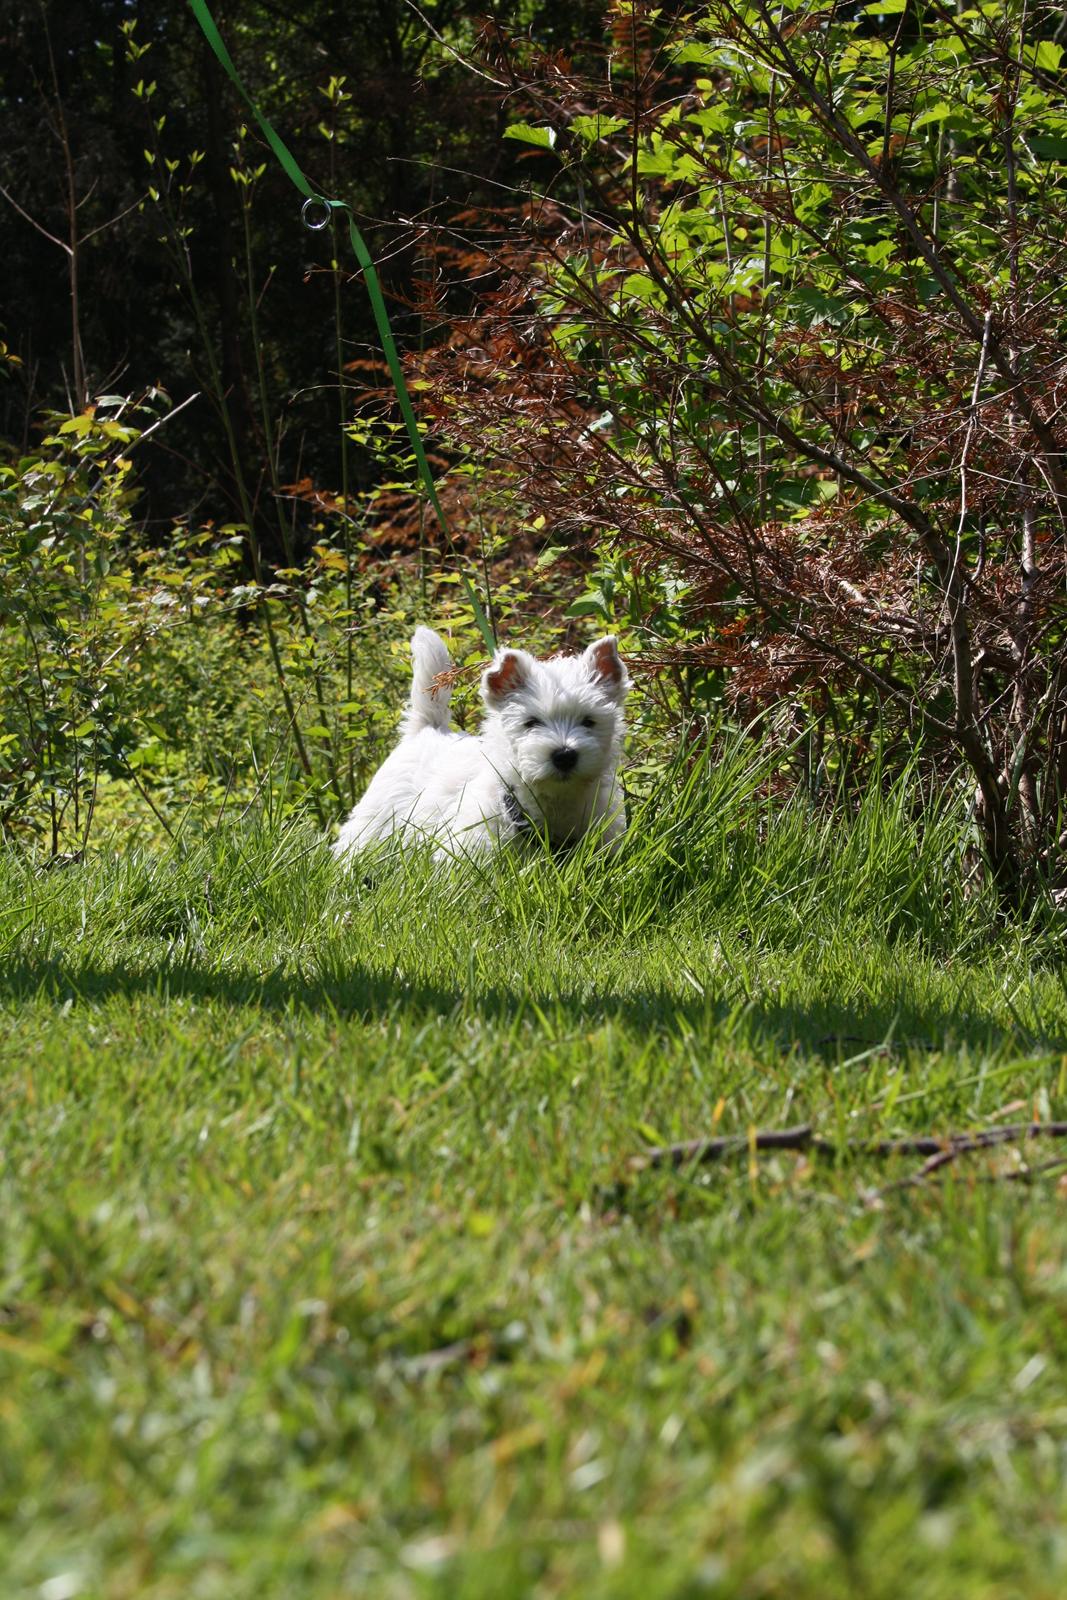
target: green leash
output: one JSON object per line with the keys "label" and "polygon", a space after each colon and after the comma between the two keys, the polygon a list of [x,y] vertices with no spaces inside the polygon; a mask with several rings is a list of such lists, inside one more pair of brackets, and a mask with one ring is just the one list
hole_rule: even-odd
{"label": "green leash", "polygon": [[[442,530],[447,534],[448,525],[440,504],[401,367],[373,259],[359,231],[348,202],[322,196],[311,185],[293,155],[256,104],[241,79],[204,0],[189,0],[190,7],[215,55],[253,115],[279,164],[304,198],[302,221],[313,232],[327,226],[334,211],[345,214],[352,250],[362,270],[383,351],[423,485]],[[480,633],[491,656],[496,648],[493,634],[470,578],[462,569],[460,575]],[[321,219],[310,220],[316,207],[321,209]]]}

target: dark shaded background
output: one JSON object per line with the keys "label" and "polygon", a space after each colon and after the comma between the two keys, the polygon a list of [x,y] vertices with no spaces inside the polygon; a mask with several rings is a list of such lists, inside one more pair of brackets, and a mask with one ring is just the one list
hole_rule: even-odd
{"label": "dark shaded background", "polygon": [[[137,453],[141,515],[156,538],[173,518],[225,520],[239,516],[232,463],[193,306],[179,276],[159,205],[142,200],[155,171],[146,161],[151,118],[166,117],[158,138],[164,157],[180,163],[170,181],[189,184],[183,204],[192,271],[208,339],[215,352],[244,474],[263,507],[267,450],[257,389],[239,188],[230,175],[238,130],[248,119],[186,6],[100,0],[50,0],[46,6],[16,1],[0,29],[0,184],[1,337],[18,360],[0,383],[0,438],[17,451],[32,443],[44,408],[79,409],[87,397],[163,389],[176,406],[198,389],[202,395]],[[460,65],[403,0],[303,4],[290,9],[256,0],[221,0],[214,15],[242,76],[313,182],[351,202],[380,268],[400,346],[439,337],[439,327],[414,304],[420,263],[415,223],[499,204],[522,175],[521,148],[500,138],[509,113],[500,93]],[[333,275],[329,237],[301,227],[299,197],[256,133],[243,142],[246,163],[267,162],[252,204],[252,281],[282,482],[308,477],[323,487],[337,487],[339,468]],[[602,7],[593,0],[547,0],[501,11],[507,30],[536,50],[567,52],[601,33]],[[342,320],[346,363],[375,355],[375,332],[365,291],[343,240]],[[425,8],[435,30],[460,53],[477,52],[493,25],[481,5],[442,0]],[[70,288],[71,191],[74,195],[84,386],[77,393]],[[319,126],[331,116],[324,90],[332,76],[345,77],[346,101],[332,149]],[[371,483],[379,469],[369,454],[353,453],[357,485]],[[130,62],[122,26],[131,22],[144,58]],[[354,369],[350,381],[374,385],[381,376],[370,367]],[[139,81],[157,85],[150,103],[134,92]],[[274,518],[264,516],[263,536],[270,554]],[[187,160],[194,149],[204,156],[190,176]]]}

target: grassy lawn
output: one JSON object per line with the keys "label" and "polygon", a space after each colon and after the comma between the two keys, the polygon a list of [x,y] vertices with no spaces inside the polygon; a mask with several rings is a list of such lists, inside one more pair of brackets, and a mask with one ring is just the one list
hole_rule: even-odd
{"label": "grassy lawn", "polygon": [[[871,1191],[914,1173],[920,1161],[743,1154],[713,1166],[633,1172],[630,1161],[652,1142],[810,1121],[831,1140],[1067,1115],[1067,996],[1054,931],[998,929],[987,902],[960,893],[951,816],[912,829],[903,790],[834,828],[794,807],[772,816],[754,796],[756,776],[735,759],[704,771],[666,809],[651,807],[614,863],[524,857],[446,874],[383,862],[344,878],[303,825],[233,827],[206,841],[44,873],[14,855],[0,866],[0,1231],[0,1566],[4,1599],[317,1600],[344,1595],[486,1600],[512,1597],[1058,1597],[1067,1591],[1067,1196],[1055,1172],[1013,1183],[1023,1152],[970,1157],[916,1187]],[[1051,1139],[1024,1151],[1034,1164],[1067,1152]]]}

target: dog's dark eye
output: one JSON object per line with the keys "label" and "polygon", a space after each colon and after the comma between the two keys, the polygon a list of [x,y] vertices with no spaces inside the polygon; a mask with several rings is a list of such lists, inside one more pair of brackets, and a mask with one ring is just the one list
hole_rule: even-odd
{"label": "dog's dark eye", "polygon": [[587,717],[582,719],[582,726],[586,728],[592,728],[596,726],[595,718]]}
{"label": "dog's dark eye", "polygon": [[541,718],[531,717],[526,720],[524,725],[527,730],[530,730],[542,726]]}

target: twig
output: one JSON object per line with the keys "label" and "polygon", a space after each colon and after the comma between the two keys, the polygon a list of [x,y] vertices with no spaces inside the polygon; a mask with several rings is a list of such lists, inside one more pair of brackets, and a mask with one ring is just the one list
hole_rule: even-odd
{"label": "twig", "polygon": [[422,1376],[434,1373],[444,1368],[467,1361],[475,1348],[474,1341],[469,1338],[463,1338],[448,1345],[403,1359],[400,1363],[401,1370],[408,1376]]}
{"label": "twig", "polygon": [[195,391],[178,405],[161,417],[140,434],[134,442],[138,444],[142,443],[166,423],[199,398],[200,391]]}
{"label": "twig", "polygon": [[453,47],[433,25],[423,11],[411,0],[406,0],[407,5],[427,30],[455,61],[471,73],[498,88],[507,89],[513,86],[506,81],[493,76],[477,66]]}
{"label": "twig", "polygon": [[69,256],[73,254],[70,245],[51,233],[31,216],[14,198],[4,186],[0,184],[0,193],[26,221],[51,243],[55,245]]}
{"label": "twig", "polygon": [[810,1124],[688,1141],[653,1148],[630,1159],[629,1168],[634,1173],[656,1168],[706,1164],[753,1150],[781,1150],[814,1154],[834,1158],[844,1153],[882,1159],[900,1155],[918,1155],[931,1158],[927,1165],[931,1171],[963,1154],[1040,1137],[1067,1138],[1067,1122],[1035,1122],[984,1128],[971,1133],[953,1132],[942,1135],[922,1135],[884,1140],[848,1139],[839,1141],[816,1135]]}
{"label": "twig", "polygon": [[[939,1169],[953,1160],[958,1152],[948,1151],[931,1158],[916,1172],[904,1178],[868,1191],[862,1198],[866,1207],[877,1207],[886,1194],[918,1186],[923,1183]],[[1033,1166],[1026,1164],[1014,1170],[980,1174],[977,1181],[986,1183],[997,1182],[1029,1182],[1034,1178],[1067,1167],[1067,1157],[1057,1157]]]}
{"label": "twig", "polygon": [[960,484],[960,510],[956,538],[956,553],[954,564],[958,561],[967,509],[967,460],[972,439],[978,419],[979,395],[985,372],[993,312],[987,311],[984,318],[983,337],[979,362],[972,390],[970,409],[959,468]]}
{"label": "twig", "polygon": [[168,822],[156,806],[148,792],[141,782],[133,768],[125,763],[126,769],[125,775],[133,784],[139,794],[148,806],[170,839],[177,845],[178,840]]}
{"label": "twig", "polygon": [[[113,226],[143,203],[148,197],[147,192],[124,209],[107,220],[99,224],[80,237],[80,243],[84,244],[97,234]],[[88,198],[87,194],[79,204],[83,203]]]}

